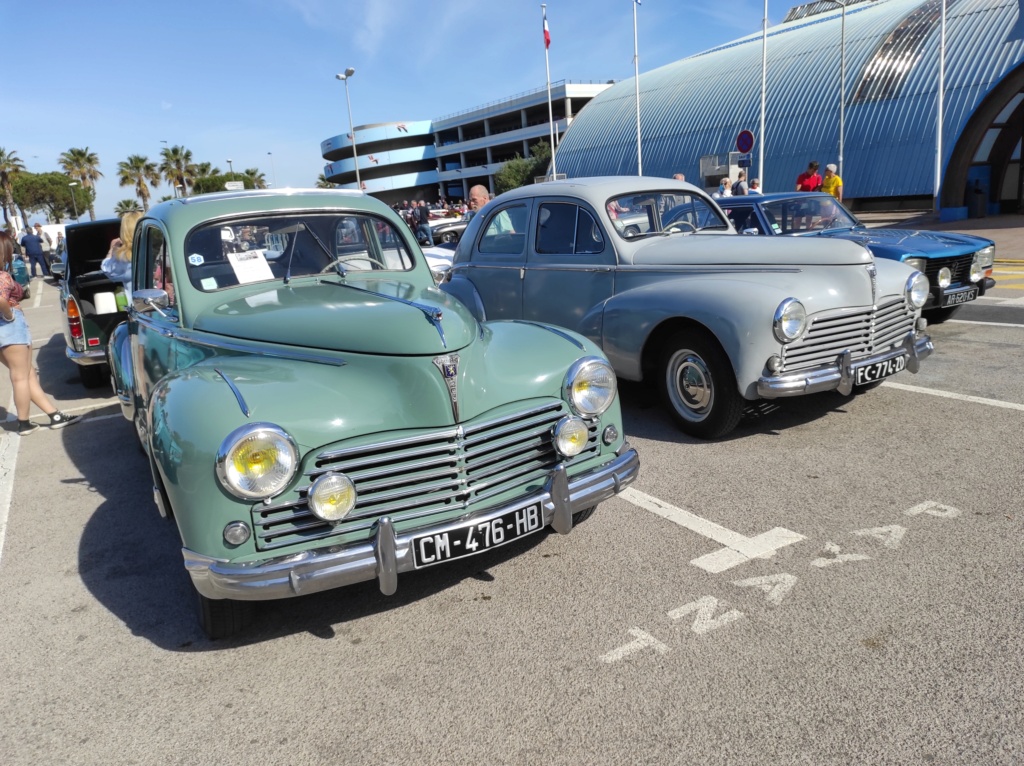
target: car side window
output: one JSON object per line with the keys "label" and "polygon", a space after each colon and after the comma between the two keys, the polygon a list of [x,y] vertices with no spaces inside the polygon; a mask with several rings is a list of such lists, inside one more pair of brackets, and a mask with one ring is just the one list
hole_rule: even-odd
{"label": "car side window", "polygon": [[540,206],[538,217],[538,227],[535,247],[538,254],[591,254],[603,252],[604,240],[599,227],[591,214],[574,204],[568,203],[545,203]]}
{"label": "car side window", "polygon": [[478,248],[481,253],[490,253],[518,255],[523,253],[525,248],[525,233],[527,218],[527,207],[523,205],[514,205],[499,210],[493,213],[486,223]]}
{"label": "car side window", "polygon": [[728,215],[737,231],[742,232],[748,229],[755,229],[761,236],[766,233],[758,218],[753,208],[740,207],[742,208],[733,208],[728,210]]}

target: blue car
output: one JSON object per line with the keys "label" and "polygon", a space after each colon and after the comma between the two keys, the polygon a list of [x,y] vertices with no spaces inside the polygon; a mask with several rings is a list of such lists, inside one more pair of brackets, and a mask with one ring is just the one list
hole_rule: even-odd
{"label": "blue car", "polygon": [[833,237],[857,242],[868,248],[875,257],[900,261],[924,273],[930,282],[930,293],[922,315],[933,323],[945,321],[963,304],[974,300],[996,285],[992,276],[995,248],[992,240],[962,233],[878,228],[867,228],[837,200],[827,193],[790,192],[722,198],[717,201],[741,234]]}

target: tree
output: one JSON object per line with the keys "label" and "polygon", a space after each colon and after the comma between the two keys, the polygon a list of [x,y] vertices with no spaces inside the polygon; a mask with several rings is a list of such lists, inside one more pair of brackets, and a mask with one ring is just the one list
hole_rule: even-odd
{"label": "tree", "polygon": [[184,147],[176,145],[172,147],[166,147],[161,150],[162,161],[158,169],[165,179],[172,187],[181,187],[181,194],[186,197],[197,176],[196,171],[197,167],[192,161],[192,152]]}
{"label": "tree", "polygon": [[316,188],[335,188],[335,184],[327,180],[324,174],[322,173],[318,175],[316,183]]}
{"label": "tree", "polygon": [[148,210],[150,195],[149,185],[155,189],[159,185],[161,178],[155,163],[149,161],[147,157],[139,155],[130,155],[127,160],[119,163],[118,167],[119,185],[124,186],[134,186],[136,192],[142,203],[142,210]]}
{"label": "tree", "polygon": [[243,182],[246,189],[251,189],[255,188],[253,180],[249,177],[245,175],[237,173],[229,173],[225,174],[197,178],[194,182],[193,191],[195,195],[225,191],[225,183],[232,180]]}
{"label": "tree", "polygon": [[15,214],[15,206],[12,187],[12,178],[17,174],[25,171],[25,166],[23,162],[14,151],[8,152],[0,146],[0,188],[3,194],[3,215],[5,224],[9,224],[11,219]]}
{"label": "tree", "polygon": [[[72,148],[61,154],[58,161],[67,176],[79,181],[85,189],[93,189],[95,182],[104,175],[98,170],[99,164],[98,156],[86,148]],[[94,194],[90,199],[88,208],[91,220],[95,220],[94,199]]]}
{"label": "tree", "polygon": [[143,208],[139,205],[138,201],[132,198],[127,198],[120,201],[115,205],[114,212],[119,217],[123,217],[126,213],[133,212],[143,212]]}
{"label": "tree", "polygon": [[249,168],[244,171],[242,175],[253,182],[253,188],[258,189],[266,189],[267,187],[264,173],[260,172],[258,168]]}
{"label": "tree", "polygon": [[495,174],[495,187],[498,194],[516,188],[533,183],[533,179],[540,176],[546,176],[551,157],[550,146],[547,142],[541,141],[531,147],[531,156],[528,160],[517,154],[514,159],[507,161],[503,167]]}
{"label": "tree", "polygon": [[[12,195],[15,202],[22,210],[30,213],[40,211],[44,212],[48,221],[58,221],[72,217],[73,207],[72,197],[73,187],[69,187],[67,176],[59,172],[53,172],[37,174],[22,172],[17,175],[12,185]],[[92,193],[87,193],[84,200],[91,205],[93,199]]]}
{"label": "tree", "polygon": [[218,168],[212,167],[211,163],[207,162],[195,164],[195,177],[196,179],[208,177],[208,176],[221,175],[221,170]]}

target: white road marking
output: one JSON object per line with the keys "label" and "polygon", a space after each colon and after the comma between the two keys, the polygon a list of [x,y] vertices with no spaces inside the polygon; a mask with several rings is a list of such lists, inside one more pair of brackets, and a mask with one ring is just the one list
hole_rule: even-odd
{"label": "white road marking", "polygon": [[824,549],[828,556],[817,558],[810,562],[810,565],[820,568],[828,567],[837,564],[855,561],[869,560],[872,557],[861,554],[840,554],[841,548],[833,543],[826,542]]}
{"label": "white road marking", "polygon": [[1015,328],[1024,328],[1024,324],[989,322],[966,320],[960,320],[950,319],[945,323],[950,324],[955,323],[960,324],[964,324],[984,326],[1004,327]]}
{"label": "white road marking", "polygon": [[778,527],[754,537],[747,537],[685,510],[668,504],[633,488],[627,488],[618,496],[631,503],[723,545],[723,549],[692,560],[690,564],[712,573],[719,573],[755,558],[768,558],[781,548],[806,539],[803,535],[784,528]]}
{"label": "white road marking", "polygon": [[852,535],[873,537],[881,541],[884,547],[892,549],[898,548],[902,539],[907,531],[906,528],[899,525],[891,525],[882,527],[870,528],[853,531]]}
{"label": "white road marking", "polygon": [[701,635],[740,619],[744,616],[742,612],[734,609],[723,613],[715,617],[714,613],[720,605],[724,607],[726,603],[720,601],[713,596],[708,595],[697,600],[667,612],[669,619],[678,620],[696,611],[696,616],[691,626],[693,632]]}
{"label": "white road marking", "polygon": [[2,557],[9,516],[10,506],[13,491],[15,470],[18,456],[20,437],[15,433],[0,434],[0,560]]}
{"label": "white road marking", "polygon": [[755,587],[765,592],[767,601],[774,606],[780,605],[796,584],[798,577],[787,573],[776,574],[733,581],[733,585],[746,588]]}
{"label": "white road marking", "polygon": [[628,632],[635,640],[622,646],[612,650],[599,657],[599,661],[606,663],[614,663],[649,647],[661,655],[668,653],[669,647],[638,627],[632,627]]}
{"label": "white road marking", "polygon": [[893,382],[885,381],[883,386],[905,391],[930,395],[962,401],[1024,412],[1024,404],[990,399],[968,395]]}
{"label": "white road marking", "polygon": [[919,515],[923,513],[940,518],[954,518],[961,515],[962,511],[957,508],[940,504],[934,501],[926,501],[906,511],[905,515],[912,516]]}

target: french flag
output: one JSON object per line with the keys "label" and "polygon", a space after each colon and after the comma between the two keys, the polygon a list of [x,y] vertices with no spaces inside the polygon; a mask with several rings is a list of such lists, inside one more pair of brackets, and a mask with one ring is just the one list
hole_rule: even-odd
{"label": "french flag", "polygon": [[546,9],[543,13],[543,33],[546,51],[550,47],[551,37],[546,16]]}

